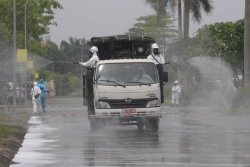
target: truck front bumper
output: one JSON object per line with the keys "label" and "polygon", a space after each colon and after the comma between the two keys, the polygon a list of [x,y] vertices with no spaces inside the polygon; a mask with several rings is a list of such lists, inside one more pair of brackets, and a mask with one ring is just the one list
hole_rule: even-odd
{"label": "truck front bumper", "polygon": [[95,115],[91,115],[92,117],[101,118],[115,118],[113,117],[120,118],[125,118],[148,117],[162,117],[162,108],[160,107],[156,107],[154,108],[135,108],[131,109],[132,111],[133,109],[133,113],[129,113],[129,112],[124,113],[124,110],[130,110],[130,109],[95,109]]}

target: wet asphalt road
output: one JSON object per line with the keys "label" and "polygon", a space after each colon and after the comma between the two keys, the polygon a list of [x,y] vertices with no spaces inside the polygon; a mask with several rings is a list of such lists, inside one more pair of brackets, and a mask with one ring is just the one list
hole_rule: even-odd
{"label": "wet asphalt road", "polygon": [[250,115],[233,115],[228,113],[212,112],[205,108],[184,108],[174,109],[163,105],[163,111],[167,112],[160,121],[160,129],[158,133],[147,131],[139,132],[135,126],[108,126],[105,130],[97,132],[90,132],[86,112],[86,107],[82,107],[82,99],[51,99],[47,104],[48,106],[46,115],[38,116],[33,116],[29,122],[31,125],[24,141],[23,146],[13,160],[17,163],[10,166],[13,167],[80,167],[87,166],[138,167],[163,167],[167,166],[172,167],[182,166],[195,167],[245,167],[250,166]]}

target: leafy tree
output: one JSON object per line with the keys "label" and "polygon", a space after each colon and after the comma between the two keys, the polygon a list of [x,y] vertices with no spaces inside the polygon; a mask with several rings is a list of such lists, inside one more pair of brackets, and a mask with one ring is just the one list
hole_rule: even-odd
{"label": "leafy tree", "polygon": [[[28,48],[29,52],[35,53],[41,56],[46,56],[47,50],[41,47],[42,35],[49,33],[48,24],[52,24],[56,25],[56,22],[53,22],[54,16],[54,12],[47,12],[51,9],[62,9],[62,7],[57,0],[18,0],[17,3],[17,48],[24,48],[24,40],[25,42],[24,33],[24,29],[25,19],[24,14],[25,10],[25,4],[27,1],[27,26]],[[5,69],[13,66],[13,51],[11,47],[13,40],[13,0],[0,0],[0,30],[1,28],[0,37],[0,44],[1,52],[0,57],[2,61],[1,66],[1,72],[5,74],[2,75],[5,79],[8,78],[12,80],[11,75],[12,77],[13,72],[11,72],[12,67],[9,71]]]}
{"label": "leafy tree", "polygon": [[162,16],[158,22],[158,24],[156,20],[157,20],[157,16],[155,15],[142,16],[136,19],[138,22],[132,26],[134,27],[132,28],[130,28],[127,33],[127,34],[134,35],[140,35],[149,36],[155,39],[157,43],[158,44],[164,48],[164,52],[165,52],[167,44],[173,41],[176,37],[177,30],[176,29],[175,30],[173,25],[174,19],[172,19],[171,15],[167,14],[163,16]]}
{"label": "leafy tree", "polygon": [[[27,15],[27,33],[30,38],[36,40],[41,41],[41,35],[50,33],[49,32],[48,24],[52,24],[57,25],[56,22],[53,22],[54,17],[54,13],[50,11],[52,10],[50,9],[61,9],[63,8],[60,3],[56,0],[29,0],[26,7]],[[23,48],[24,44],[24,36],[25,14],[25,4],[27,0],[18,0],[17,3],[17,32],[18,44],[19,48]],[[13,27],[13,1],[9,0],[1,0],[0,3],[0,9],[1,7],[0,14],[0,22],[4,23],[7,27],[7,29],[11,31],[12,33]]]}
{"label": "leafy tree", "polygon": [[197,31],[197,34],[195,38],[187,38],[182,41],[177,41],[169,45],[169,49],[167,50],[166,55],[171,59],[174,55],[177,59],[185,61],[193,57],[207,55],[215,57],[219,57],[225,60],[231,64],[235,72],[239,69],[243,74],[244,70],[243,65],[244,51],[243,53],[244,45],[244,20],[239,20],[235,22],[215,23],[216,24],[205,25]]}
{"label": "leafy tree", "polygon": [[204,26],[197,31],[197,33],[196,37],[199,39],[206,54],[211,56],[218,57],[222,58],[230,63],[235,71],[239,68],[243,74],[244,70],[243,64],[244,56],[244,20],[239,20],[235,22],[224,22],[207,25]]}

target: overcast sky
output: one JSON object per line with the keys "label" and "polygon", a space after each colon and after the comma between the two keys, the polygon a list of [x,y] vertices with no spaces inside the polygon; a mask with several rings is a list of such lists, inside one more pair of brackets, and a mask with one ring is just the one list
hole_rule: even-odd
{"label": "overcast sky", "polygon": [[[119,34],[123,34],[136,23],[136,18],[143,16],[150,15],[156,13],[147,5],[144,4],[145,0],[58,0],[65,9],[59,10],[55,10],[55,20],[58,24],[58,26],[50,26],[50,39],[55,42],[59,45],[62,40],[67,40],[71,37],[81,38],[84,37],[88,40],[94,36],[103,36]],[[217,22],[235,21],[244,18],[244,10],[245,0],[212,0],[215,8],[212,13],[213,14],[207,15],[203,14],[202,16],[203,18],[201,24],[195,23],[191,20],[190,25],[190,37],[192,37],[195,32],[205,24],[212,24]],[[177,14],[174,16],[177,17]]]}

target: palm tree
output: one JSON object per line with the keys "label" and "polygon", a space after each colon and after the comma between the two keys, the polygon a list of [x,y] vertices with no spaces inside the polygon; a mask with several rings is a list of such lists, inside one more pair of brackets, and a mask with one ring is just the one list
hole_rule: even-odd
{"label": "palm tree", "polygon": [[194,21],[200,23],[201,19],[202,19],[201,10],[202,9],[204,10],[206,14],[210,14],[214,8],[212,4],[212,0],[184,0],[184,34],[184,38],[189,37],[189,16],[190,12],[192,13],[192,17]]}
{"label": "palm tree", "polygon": [[[195,22],[197,21],[198,23],[202,20],[201,9],[203,9],[207,15],[208,14],[213,10],[212,0],[183,0],[184,4],[184,20],[183,24],[184,28],[184,38],[188,37],[189,35],[189,19],[190,13],[192,13],[192,17]],[[179,38],[180,40],[182,35],[180,33],[181,31],[181,23],[182,19],[181,14],[181,0],[150,0],[146,0],[146,3],[150,5],[156,12],[157,10],[157,16],[158,14],[159,18],[162,13],[166,13],[167,7],[169,7],[173,10],[171,11],[175,11],[175,8],[178,7],[178,30],[180,31],[179,34]]]}
{"label": "palm tree", "polygon": [[164,15],[166,15],[167,11],[165,10],[169,7],[173,14],[174,12],[175,14],[175,9],[178,4],[178,39],[181,40],[182,38],[182,15],[181,4],[181,0],[146,0],[146,4],[148,4],[156,11],[157,15],[157,21],[159,21],[161,16]]}
{"label": "palm tree", "polygon": [[178,0],[178,39],[181,40],[182,38],[182,9],[181,0]]}
{"label": "palm tree", "polygon": [[245,0],[245,8],[244,29],[244,86],[250,86],[250,47],[249,49],[250,41],[250,2],[249,0]]}

